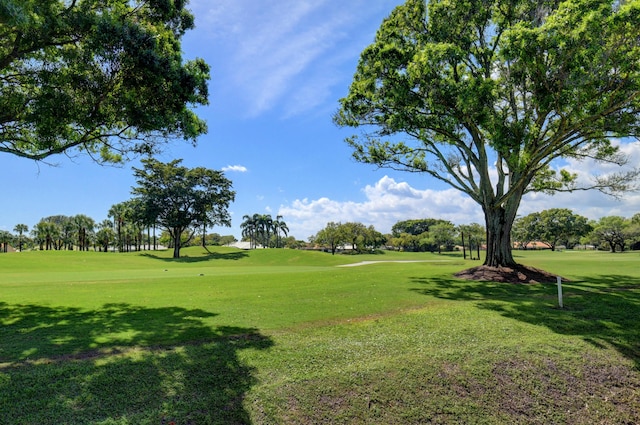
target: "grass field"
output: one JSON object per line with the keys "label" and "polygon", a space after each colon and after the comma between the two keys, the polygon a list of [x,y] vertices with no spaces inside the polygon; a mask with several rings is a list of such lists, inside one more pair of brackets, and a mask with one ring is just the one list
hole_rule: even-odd
{"label": "grass field", "polygon": [[[559,309],[555,284],[516,285],[454,280],[452,273],[477,264],[455,254],[395,253],[349,256],[291,250],[242,251],[220,248],[209,254],[198,248],[188,248],[180,260],[170,259],[170,253],[31,252],[0,254],[0,424],[421,424],[425,423],[506,424],[640,424],[640,253],[587,252],[516,252],[517,261],[564,276],[564,309]],[[363,261],[385,261],[353,267],[337,267]]]}

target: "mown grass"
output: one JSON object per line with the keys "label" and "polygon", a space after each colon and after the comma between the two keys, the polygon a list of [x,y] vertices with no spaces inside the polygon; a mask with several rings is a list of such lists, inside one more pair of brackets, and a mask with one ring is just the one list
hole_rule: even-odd
{"label": "mown grass", "polygon": [[[193,247],[179,261],[162,252],[120,254],[84,252],[26,252],[0,256],[0,424],[64,424],[383,423],[640,423],[640,256],[636,253],[517,252],[518,261],[564,275],[565,309],[558,309],[555,285],[517,285],[461,281],[451,277],[454,272],[478,263],[464,262],[459,255],[392,253],[362,256],[333,256],[322,253],[282,250],[240,251],[220,248],[209,254]],[[370,264],[358,267],[335,266],[362,261],[422,260],[427,262]]]}

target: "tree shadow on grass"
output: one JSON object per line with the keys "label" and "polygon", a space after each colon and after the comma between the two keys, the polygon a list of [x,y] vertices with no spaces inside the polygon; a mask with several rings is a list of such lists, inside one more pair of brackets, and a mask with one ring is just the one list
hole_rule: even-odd
{"label": "tree shadow on grass", "polygon": [[249,255],[244,251],[235,251],[233,252],[213,252],[203,253],[202,255],[194,256],[183,255],[179,258],[165,257],[150,253],[143,253],[141,256],[164,261],[164,262],[177,263],[189,263],[204,262],[212,260],[239,260],[247,257]]}
{"label": "tree shadow on grass", "polygon": [[214,328],[204,324],[203,319],[216,315],[199,309],[168,308],[148,308],[123,304],[110,304],[94,311],[66,307],[54,308],[35,305],[12,305],[0,303],[0,422],[10,424],[80,424],[93,423],[152,424],[251,423],[243,405],[244,395],[256,382],[253,370],[240,359],[239,351],[249,349],[261,350],[272,346],[272,341],[254,329],[222,326]]}
{"label": "tree shadow on grass", "polygon": [[563,283],[563,308],[558,307],[557,284],[532,284],[518,285],[502,283],[465,281],[452,279],[415,277],[412,281],[421,286],[412,290],[419,293],[445,299],[456,300],[476,301],[479,308],[495,311],[506,317],[537,325],[542,325],[559,334],[577,335],[596,346],[611,346],[635,363],[637,369],[640,369],[640,278],[620,275],[582,276],[570,283]]}

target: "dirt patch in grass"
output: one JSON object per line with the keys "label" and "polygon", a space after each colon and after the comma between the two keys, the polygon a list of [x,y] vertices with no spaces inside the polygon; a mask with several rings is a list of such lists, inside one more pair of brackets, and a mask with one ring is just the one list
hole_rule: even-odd
{"label": "dirt patch in grass", "polygon": [[357,379],[312,379],[287,387],[284,396],[286,407],[269,420],[255,422],[307,425],[323,423],[359,424],[382,423],[391,425],[424,424],[475,423],[545,425],[554,423],[571,425],[594,424],[640,424],[640,376],[630,365],[610,363],[605,359],[588,357],[577,363],[534,356],[502,359],[493,363],[483,373],[465,364],[446,361],[439,364],[427,364],[424,369],[417,364],[405,370],[379,370],[370,374],[363,374]]}
{"label": "dirt patch in grass", "polygon": [[499,409],[515,423],[554,423],[579,424],[594,423],[611,424],[615,423],[626,424],[636,423],[640,418],[640,405],[637,398],[640,391],[640,380],[635,372],[629,367],[617,364],[604,364],[594,359],[585,361],[584,365],[573,370],[557,364],[551,359],[532,361],[520,358],[505,361],[495,364],[493,371],[497,391],[505,396],[500,398]]}
{"label": "dirt patch in grass", "polygon": [[[555,283],[557,280],[557,275],[535,268],[523,265],[519,265],[512,267],[492,267],[483,265],[476,267],[463,270],[455,274],[456,277],[469,280],[484,281],[501,282],[519,284],[550,283]],[[563,278],[563,282],[568,280]]]}

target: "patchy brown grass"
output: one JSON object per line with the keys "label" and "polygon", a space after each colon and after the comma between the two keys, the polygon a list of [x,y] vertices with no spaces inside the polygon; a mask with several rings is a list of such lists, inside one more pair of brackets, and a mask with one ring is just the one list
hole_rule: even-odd
{"label": "patchy brown grass", "polygon": [[[582,364],[569,364],[537,356],[531,358],[519,357],[499,360],[488,367],[487,374],[479,374],[467,365],[445,361],[440,364],[431,364],[423,371],[418,367],[395,371],[386,370],[362,375],[360,380],[348,383],[338,377],[308,380],[289,386],[284,395],[287,402],[276,422],[281,423],[307,425],[323,423],[360,424],[379,423],[404,425],[428,423],[437,424],[461,423],[506,424],[542,424],[559,423],[577,425],[593,423],[604,424],[635,424],[640,418],[640,405],[637,398],[640,393],[640,377],[632,368],[618,364],[608,364],[601,359],[588,359]],[[262,418],[255,423],[270,423]]]}

